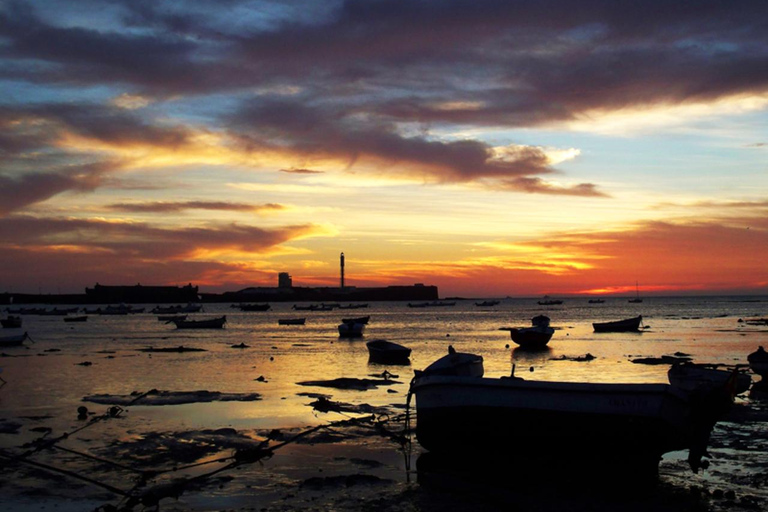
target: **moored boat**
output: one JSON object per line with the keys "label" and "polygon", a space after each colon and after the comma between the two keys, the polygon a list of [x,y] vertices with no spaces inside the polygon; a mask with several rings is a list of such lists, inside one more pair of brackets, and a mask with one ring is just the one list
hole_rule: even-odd
{"label": "moored boat", "polygon": [[768,351],[767,353],[761,345],[756,351],[748,355],[748,360],[751,371],[761,376],[764,381],[768,374]]}
{"label": "moored boat", "polygon": [[4,347],[19,346],[23,345],[23,342],[30,338],[27,332],[24,332],[23,334],[12,336],[0,337],[0,347]]}
{"label": "moored boat", "polygon": [[366,316],[362,317],[350,318],[342,319],[343,324],[344,323],[359,323],[367,325],[368,324],[370,320],[370,316]]}
{"label": "moored boat", "polygon": [[284,319],[278,319],[278,324],[281,325],[304,325],[306,321],[306,318],[286,318]]}
{"label": "moored boat", "polygon": [[366,343],[369,354],[369,360],[373,362],[387,364],[408,364],[411,351],[411,349],[399,344],[387,341],[388,340],[378,339]]}
{"label": "moored boat", "polygon": [[510,328],[511,339],[522,348],[528,350],[532,350],[541,349],[545,347],[552,337],[554,333],[554,329],[550,325],[550,319],[544,315],[538,315],[532,319],[532,327],[522,328]]}
{"label": "moored boat", "polygon": [[[747,374],[730,369],[720,369],[718,365],[695,364],[697,363],[680,363],[672,365],[668,371],[668,378],[671,385],[689,392],[707,390],[728,385],[732,385],[735,394],[740,394],[749,390],[751,383],[751,377]],[[732,378],[734,383],[729,382]]]}
{"label": "moored boat", "polygon": [[642,317],[640,314],[639,316],[622,320],[598,323],[592,323],[594,332],[625,332],[638,331],[640,324],[642,321]]}
{"label": "moored boat", "polygon": [[248,312],[260,312],[267,311],[272,308],[270,304],[266,303],[267,304],[241,304],[237,306],[241,311]]}
{"label": "moored boat", "polygon": [[492,307],[498,305],[500,302],[497,300],[493,300],[489,301],[476,302],[474,306],[483,307]]}
{"label": "moored boat", "polygon": [[458,457],[485,454],[498,457],[513,454],[519,458],[530,456],[553,463],[577,460],[584,465],[594,464],[604,468],[622,467],[655,474],[661,456],[669,451],[689,450],[689,462],[693,470],[699,469],[713,425],[726,413],[732,402],[732,397],[723,388],[713,389],[701,394],[685,392],[667,384],[620,384],[530,381],[515,377],[490,378],[444,374],[450,365],[443,365],[443,374],[430,371],[430,367],[416,374],[411,389],[416,398],[416,433],[419,443],[429,451]]}
{"label": "moored boat", "polygon": [[8,317],[4,319],[0,319],[0,324],[4,328],[20,328],[22,325],[22,320],[21,316],[8,315]]}
{"label": "moored boat", "polygon": [[362,336],[365,329],[365,324],[361,323],[343,322],[338,326],[339,337],[358,337]]}
{"label": "moored boat", "polygon": [[172,321],[178,329],[213,328],[222,328],[226,322],[226,316],[222,316],[222,317],[198,320],[176,320]]}

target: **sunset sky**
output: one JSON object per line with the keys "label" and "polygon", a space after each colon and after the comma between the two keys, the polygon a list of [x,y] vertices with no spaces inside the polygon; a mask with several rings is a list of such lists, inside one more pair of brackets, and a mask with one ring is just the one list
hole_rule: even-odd
{"label": "sunset sky", "polygon": [[277,272],[289,272],[297,286],[338,285],[338,253],[345,254],[348,286],[426,283],[439,286],[441,296],[529,296],[586,293],[633,294],[637,281],[643,294],[768,293],[768,1],[748,1],[428,1],[65,0],[9,1],[0,10],[0,292],[80,293],[92,284],[196,284],[208,292],[277,285]]}

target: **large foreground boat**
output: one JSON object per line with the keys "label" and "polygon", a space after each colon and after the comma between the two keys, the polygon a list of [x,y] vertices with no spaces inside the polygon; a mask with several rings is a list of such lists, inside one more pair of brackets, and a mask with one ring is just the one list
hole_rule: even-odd
{"label": "large foreground boat", "polygon": [[631,318],[615,321],[599,323],[592,323],[594,332],[627,332],[638,331],[640,324],[642,321],[642,317],[640,314],[639,316]]}
{"label": "large foreground boat", "polygon": [[[731,406],[732,396],[723,387],[700,393],[691,393],[666,384],[625,384],[528,381],[514,376],[506,378],[483,378],[477,367],[477,355],[451,353],[421,372],[416,372],[411,389],[416,398],[417,422],[416,432],[419,443],[431,452],[459,457],[489,454],[496,457],[513,454],[517,460],[533,459],[555,463],[565,461],[608,468],[620,467],[643,473],[656,473],[661,455],[672,451],[689,450],[689,463],[695,472],[700,466],[713,426]],[[475,371],[466,372],[470,360]],[[459,363],[454,372],[451,357]]]}

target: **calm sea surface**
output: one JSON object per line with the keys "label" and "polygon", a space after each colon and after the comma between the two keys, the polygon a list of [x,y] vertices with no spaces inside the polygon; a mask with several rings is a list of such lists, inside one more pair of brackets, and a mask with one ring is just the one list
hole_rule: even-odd
{"label": "calm sea surface", "polygon": [[[461,351],[483,355],[487,377],[508,375],[514,362],[517,374],[529,379],[604,382],[666,382],[666,366],[631,364],[630,358],[687,353],[697,362],[746,364],[746,356],[760,345],[768,345],[766,328],[746,325],[737,320],[768,316],[768,297],[676,297],[646,298],[642,304],[629,304],[626,298],[606,299],[605,304],[589,304],[586,298],[566,298],[563,305],[543,307],[534,299],[506,299],[494,307],[478,307],[472,300],[458,301],[453,307],[409,308],[405,302],[372,303],[364,309],[317,312],[291,310],[292,303],[273,303],[269,312],[242,312],[225,304],[208,304],[190,319],[227,315],[226,328],[219,330],[178,330],[149,313],[124,316],[90,316],[86,323],[65,323],[61,317],[26,315],[22,329],[2,329],[2,336],[27,331],[34,341],[21,348],[5,348],[0,351],[15,357],[0,357],[1,376],[9,383],[0,389],[0,417],[29,416],[72,416],[84,396],[98,393],[123,394],[154,389],[177,391],[207,390],[235,393],[261,393],[263,400],[255,402],[230,402],[164,407],[135,407],[156,421],[181,422],[188,427],[273,428],[323,423],[306,404],[312,400],[298,393],[317,392],[332,394],[335,401],[384,405],[404,402],[413,369],[421,369],[446,353],[449,344]],[[556,330],[548,351],[534,354],[521,353],[502,327],[529,326],[532,316],[547,314]],[[386,370],[399,376],[400,385],[363,392],[299,386],[300,381],[346,377],[369,378]],[[365,342],[379,337],[412,347],[411,366],[387,366],[369,363]],[[590,323],[631,317],[642,313],[646,328],[640,333],[594,333]],[[341,318],[371,315],[364,337],[352,340],[339,338],[337,328]],[[180,347],[204,348],[207,352],[146,354],[137,350],[146,347]],[[305,326],[279,326],[278,318],[307,317]],[[580,356],[589,353],[597,358],[589,362],[557,361],[562,356]],[[250,348],[231,348],[243,342]],[[146,304],[146,312],[156,304]]]}

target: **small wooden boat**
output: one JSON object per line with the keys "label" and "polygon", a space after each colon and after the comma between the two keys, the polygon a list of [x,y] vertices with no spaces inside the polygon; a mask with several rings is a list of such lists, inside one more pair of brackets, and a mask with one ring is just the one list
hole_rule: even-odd
{"label": "small wooden boat", "polygon": [[361,337],[365,329],[365,324],[361,323],[352,323],[342,322],[338,327],[339,337]]}
{"label": "small wooden boat", "polygon": [[12,336],[0,337],[0,347],[4,347],[19,346],[23,345],[23,342],[30,338],[27,332],[24,332],[23,334]]}
{"label": "small wooden boat", "polygon": [[21,316],[16,316],[10,315],[6,318],[0,320],[0,324],[4,328],[20,328],[22,325],[22,320]]}
{"label": "small wooden boat", "polygon": [[222,328],[226,322],[226,316],[216,318],[199,320],[178,320],[172,321],[178,329],[190,329],[213,328]]}
{"label": "small wooden boat", "polygon": [[439,307],[446,307],[455,306],[456,302],[436,301],[431,301],[433,302],[408,303],[408,307],[413,308]]}
{"label": "small wooden boat", "polygon": [[[429,371],[431,367],[417,373],[410,388],[416,399],[416,433],[419,443],[430,452],[458,457],[484,455],[494,457],[524,457],[544,462],[543,467],[575,460],[582,467],[620,468],[640,474],[656,475],[661,455],[673,451],[689,449],[688,461],[694,471],[699,468],[714,424],[726,414],[732,403],[732,397],[723,389],[712,390],[704,396],[696,396],[667,384],[593,383],[530,381],[513,376],[498,378],[450,375],[451,365],[443,358],[438,372]],[[468,355],[458,362],[463,365]]]}
{"label": "small wooden boat", "polygon": [[411,349],[399,344],[387,341],[388,340],[379,339],[365,343],[369,352],[369,361],[385,364],[408,364],[411,351]]}
{"label": "small wooden boat", "polygon": [[307,318],[287,318],[285,319],[278,319],[278,324],[281,325],[305,325],[306,319]]}
{"label": "small wooden boat", "polygon": [[589,298],[588,303],[593,304],[601,304],[605,302],[605,300],[601,299],[590,299]]}
{"label": "small wooden boat", "polygon": [[172,322],[178,320],[182,321],[186,320],[188,315],[158,315],[157,317],[158,321],[167,322]]}
{"label": "small wooden boat", "polygon": [[537,300],[538,305],[546,306],[563,304],[563,300],[555,299],[550,299],[549,296],[544,296],[542,300],[538,301]]}
{"label": "small wooden boat", "polygon": [[492,301],[488,301],[476,302],[475,305],[479,307],[492,307],[497,305],[501,302],[497,300],[490,300]]}
{"label": "small wooden boat", "polygon": [[735,379],[733,385],[735,394],[740,394],[749,390],[751,383],[751,377],[747,374],[730,369],[720,369],[718,365],[713,365],[689,363],[679,363],[671,366],[668,372],[668,378],[671,385],[689,392],[705,391],[729,385],[729,379]]}
{"label": "small wooden boat", "polygon": [[554,334],[554,330],[550,325],[550,318],[544,315],[538,315],[532,319],[532,327],[522,328],[510,328],[511,339],[522,348],[528,350],[532,350],[543,349],[548,343]]}
{"label": "small wooden boat", "polygon": [[636,317],[622,320],[600,323],[592,323],[594,332],[630,332],[639,330],[639,326],[642,321],[642,315]]}
{"label": "small wooden boat", "polygon": [[350,318],[342,319],[343,324],[344,323],[359,323],[367,325],[369,323],[370,317],[371,316],[366,316],[364,317]]}
{"label": "small wooden boat", "polygon": [[248,312],[260,312],[267,311],[272,308],[270,304],[266,303],[267,304],[241,304],[237,306],[241,311]]}
{"label": "small wooden boat", "polygon": [[88,320],[88,316],[68,316],[63,318],[64,322],[69,322],[67,323],[76,322],[85,322]]}
{"label": "small wooden boat", "polygon": [[748,360],[751,371],[761,376],[764,380],[768,375],[768,351],[767,353],[761,345],[756,351],[748,355]]}
{"label": "small wooden boat", "polygon": [[347,305],[340,305],[339,304],[338,309],[357,309],[368,308],[369,304],[368,303],[358,304],[353,304],[351,303]]}

